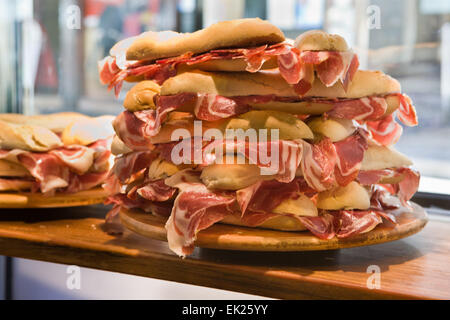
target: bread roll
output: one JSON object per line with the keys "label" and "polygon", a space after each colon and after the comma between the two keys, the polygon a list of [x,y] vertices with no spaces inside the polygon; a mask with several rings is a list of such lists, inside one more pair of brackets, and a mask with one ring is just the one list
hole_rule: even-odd
{"label": "bread roll", "polygon": [[367,190],[355,181],[354,181],[344,187],[337,187],[331,190],[324,191],[318,194],[317,203],[317,207],[321,209],[330,210],[355,209],[359,209],[364,210],[370,208],[370,196]]}
{"label": "bread roll", "polygon": [[[169,79],[164,83],[161,89],[161,95],[173,95],[186,92],[197,93],[217,94],[228,97],[238,96],[261,95],[275,95],[281,97],[297,97],[298,95],[294,90],[281,76],[277,71],[264,71],[256,73],[244,73],[224,72],[210,73],[198,71],[183,73]],[[327,87],[319,81],[314,81],[313,86],[304,97],[319,97],[331,99],[340,98],[358,98],[376,95],[385,95],[391,93],[398,93],[401,89],[400,84],[394,79],[380,71],[368,71],[358,70],[349,86],[347,91],[344,90],[341,83],[337,83],[331,87]]]}
{"label": "bread roll", "polygon": [[42,115],[37,115],[29,116],[21,114],[0,114],[0,120],[11,123],[25,125],[38,126],[46,128],[56,133],[60,133],[70,124],[75,121],[90,118],[87,116],[79,113],[73,112],[61,112],[63,113],[58,113]]}
{"label": "bread roll", "polygon": [[193,33],[180,34],[163,32],[164,33],[147,32],[135,40],[127,50],[126,54],[127,60],[152,60],[178,56],[187,52],[191,52],[195,54],[221,48],[239,48],[252,47],[267,44],[274,44],[284,41],[284,36],[280,29],[268,22],[257,18],[241,19],[220,22]]}
{"label": "bread roll", "polygon": [[154,96],[160,93],[160,86],[154,82],[149,80],[145,80],[140,82],[131,88],[128,92],[124,101],[124,107],[128,110],[133,112],[136,111],[155,108],[154,100]]}
{"label": "bread roll", "polygon": [[31,175],[27,169],[20,164],[18,163],[0,159],[0,177],[31,177]]}
{"label": "bread roll", "polygon": [[58,136],[53,132],[47,128],[33,125],[21,124],[16,124],[0,120],[0,149],[4,149],[8,150],[15,149],[19,149],[29,151],[34,151],[41,152],[50,150],[62,146],[63,144]]}
{"label": "bread roll", "polygon": [[311,30],[306,32],[305,32],[298,36],[295,41],[294,44],[295,47],[302,51],[345,51],[350,50],[344,38],[338,35],[334,34],[329,34],[321,30]]}
{"label": "bread roll", "polygon": [[112,126],[112,122],[115,117],[113,116],[99,116],[101,117],[81,119],[74,121],[65,128],[62,134],[61,139],[64,145],[70,145],[74,144],[83,145],[88,145],[98,140],[108,138],[114,136],[114,130]]}
{"label": "bread roll", "polygon": [[353,134],[355,132],[356,128],[352,120],[344,119],[332,119],[334,118],[325,119],[321,117],[316,117],[318,118],[313,118],[308,121],[307,124],[312,131],[317,134],[330,138],[334,142],[342,140]]}
{"label": "bread roll", "polygon": [[370,145],[368,149],[366,150],[361,167],[361,170],[379,170],[391,168],[409,167],[413,164],[411,160],[407,157],[393,148],[393,147]]}

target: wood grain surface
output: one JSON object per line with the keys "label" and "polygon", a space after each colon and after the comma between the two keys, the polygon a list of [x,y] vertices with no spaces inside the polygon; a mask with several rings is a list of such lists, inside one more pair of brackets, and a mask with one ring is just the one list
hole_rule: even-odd
{"label": "wood grain surface", "polygon": [[[416,235],[400,240],[377,245],[335,250],[300,252],[244,252],[197,248],[193,255],[181,260],[169,250],[166,242],[149,239],[128,231],[121,236],[107,235],[103,230],[103,218],[108,208],[101,206],[88,206],[76,208],[21,210],[3,210],[0,219],[0,254],[52,262],[76,265],[191,284],[278,298],[303,299],[368,299],[372,298],[391,299],[450,299],[450,232],[450,219],[442,215],[430,215],[430,220],[426,227]],[[380,288],[369,289],[367,285],[371,268],[380,269]]]}
{"label": "wood grain surface", "polygon": [[[388,222],[379,225],[372,231],[344,239],[335,238],[328,240],[321,240],[309,232],[287,232],[257,228],[251,228],[221,224],[216,224],[198,233],[195,245],[204,248],[251,251],[304,251],[331,250],[384,243],[404,238],[420,231],[426,224],[428,220],[425,210],[417,204],[412,203],[414,210],[411,212],[404,209],[398,210],[394,214],[398,224],[395,226]],[[122,208],[120,215],[123,225],[134,232],[153,239],[166,240],[165,219],[151,215],[140,210],[127,210]]]}
{"label": "wood grain surface", "polygon": [[51,196],[46,196],[40,193],[18,192],[4,192],[0,193],[0,208],[54,208],[67,207],[82,206],[102,203],[106,199],[107,193],[103,188],[98,187],[94,189],[82,191],[76,193],[68,194],[57,193]]}

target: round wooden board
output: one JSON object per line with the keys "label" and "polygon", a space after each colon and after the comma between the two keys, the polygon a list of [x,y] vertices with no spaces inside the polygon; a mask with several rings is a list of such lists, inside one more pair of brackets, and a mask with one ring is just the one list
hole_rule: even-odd
{"label": "round wooden board", "polygon": [[[316,237],[309,232],[287,232],[256,228],[252,228],[220,224],[216,224],[209,228],[199,232],[195,243],[197,247],[231,250],[256,251],[302,251],[329,250],[377,244],[396,240],[410,236],[420,231],[426,224],[428,220],[425,210],[418,205],[413,203],[413,213],[405,210],[398,210],[395,214],[399,224],[394,228],[381,224],[370,232],[345,239],[334,238],[329,240],[322,240]],[[125,227],[141,235],[154,239],[166,241],[165,219],[142,211],[122,209],[120,213],[121,220]]]}
{"label": "round wooden board", "polygon": [[106,191],[99,187],[94,189],[82,191],[77,193],[69,194],[56,194],[52,196],[45,196],[39,193],[18,192],[14,193],[10,192],[6,193],[0,193],[0,208],[49,208],[68,207],[83,206],[101,203],[105,200],[107,195]]}

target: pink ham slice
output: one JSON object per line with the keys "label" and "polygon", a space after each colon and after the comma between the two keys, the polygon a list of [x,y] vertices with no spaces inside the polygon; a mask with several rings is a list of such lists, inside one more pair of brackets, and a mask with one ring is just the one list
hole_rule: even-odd
{"label": "pink ham slice", "polygon": [[136,152],[132,152],[115,158],[115,162],[113,167],[111,171],[120,183],[129,183],[135,180],[136,176],[150,166],[150,165],[156,157],[156,154],[150,151],[138,151]]}
{"label": "pink ham slice", "polygon": [[301,164],[301,170],[306,181],[311,188],[319,192],[329,189],[335,184],[335,179],[334,174],[337,158],[336,148],[329,138],[324,138],[318,143],[314,144],[310,144],[306,142],[303,143],[304,147],[304,155]]}
{"label": "pink ham slice", "polygon": [[371,133],[373,139],[379,143],[384,146],[390,146],[396,143],[399,139],[403,131],[401,125],[396,122],[393,113],[380,120],[376,121],[370,121],[366,122],[366,126]]}
{"label": "pink ham slice", "polygon": [[[156,100],[157,108],[134,112],[124,111],[114,120],[114,126],[119,137],[128,147],[134,150],[147,150],[153,148],[150,138],[158,134],[169,112],[180,109],[191,103],[194,107],[194,114],[199,120],[212,121],[232,117],[250,110],[250,104],[266,103],[271,101],[294,102],[302,101],[329,104],[331,109],[324,116],[362,121],[369,121],[369,129],[380,142],[391,128],[391,117],[383,119],[387,106],[386,98],[390,95],[380,97],[376,96],[356,99],[343,99],[327,100],[315,98],[300,99],[293,97],[279,97],[272,95],[224,97],[219,95],[184,93],[175,95],[169,96],[159,96]],[[398,128],[394,127],[395,134],[386,136],[387,142],[393,141],[398,134]],[[409,107],[414,110],[413,106]]]}
{"label": "pink ham slice", "polygon": [[350,51],[346,52],[328,51],[305,51],[301,52],[293,47],[290,51],[278,56],[278,62],[280,73],[287,82],[293,85],[296,92],[301,96],[305,95],[311,88],[314,80],[314,71],[316,71],[318,77],[323,84],[328,87],[333,86],[336,82],[340,80],[345,90],[347,90],[348,86],[357,70],[359,65],[357,55]]}
{"label": "pink ham slice", "polygon": [[[216,140],[211,142],[203,141],[197,146],[195,139],[184,139],[183,141],[164,144],[159,144],[156,149],[159,153],[160,157],[170,162],[177,164],[195,164],[205,166],[215,163],[226,163],[225,155],[219,160],[214,152],[219,150],[221,154],[231,153],[241,155],[247,159],[249,164],[254,164],[260,167],[262,175],[273,175],[276,180],[283,182],[289,182],[294,179],[296,171],[300,164],[303,152],[303,141],[299,140],[284,140],[260,142],[254,142],[230,140]],[[186,150],[190,151],[185,153]]]}
{"label": "pink ham slice", "polygon": [[420,180],[420,175],[417,171],[404,167],[399,168],[380,170],[364,171],[360,171],[358,175],[358,180],[361,184],[365,185],[369,185],[378,184],[383,178],[390,177],[395,177],[403,175],[403,179],[397,184],[383,185],[382,186],[391,193],[397,195],[401,202],[403,206],[409,207],[408,202],[417,191],[419,186]]}
{"label": "pink ham slice", "polygon": [[334,85],[339,80],[347,86],[352,79],[359,65],[357,55],[350,51],[345,52],[331,51],[302,51],[300,57],[302,63],[313,65],[318,77],[325,86],[329,87]]}
{"label": "pink ham slice", "polygon": [[370,231],[382,222],[382,218],[374,211],[370,210],[364,211],[353,211],[343,210],[336,213],[332,212],[335,217],[335,226],[336,224],[340,227],[336,229],[336,236],[339,238],[347,238],[358,234],[363,233]]}
{"label": "pink ham slice", "polygon": [[282,43],[269,46],[268,45],[252,48],[224,49],[218,50],[212,50],[209,52],[195,56],[191,53],[187,53],[177,57],[158,60],[153,62],[145,61],[141,61],[125,64],[124,69],[119,68],[114,57],[107,57],[99,63],[99,73],[101,84],[108,84],[110,89],[114,88],[117,97],[120,92],[124,80],[131,76],[137,77],[142,76],[148,80],[153,80],[160,84],[169,78],[177,75],[177,66],[182,64],[189,65],[193,65],[213,60],[220,60],[243,59],[247,62],[246,70],[250,72],[256,72],[260,70],[265,62],[271,58],[287,52],[292,48],[288,45]]}
{"label": "pink ham slice", "polygon": [[209,190],[203,185],[199,179],[199,174],[190,170],[184,170],[165,180],[166,184],[172,187],[178,188],[179,192],[174,202],[171,214],[166,223],[167,237],[170,249],[182,257],[192,253],[197,232],[204,229],[221,220],[226,216],[233,213],[236,199],[232,192],[213,192]]}
{"label": "pink ham slice", "polygon": [[136,187],[136,193],[143,198],[151,201],[158,202],[163,202],[168,200],[172,198],[176,193],[176,189],[165,184],[164,179],[160,179],[160,180],[145,182],[140,186]]}
{"label": "pink ham slice", "polygon": [[418,120],[415,108],[414,107],[411,100],[408,95],[402,94],[395,94],[399,97],[400,101],[400,106],[398,110],[397,116],[401,122],[408,126],[414,126],[418,125]]}
{"label": "pink ham slice", "polygon": [[359,128],[354,134],[343,140],[333,143],[336,151],[337,159],[334,172],[337,184],[341,186],[345,186],[356,179],[360,170],[364,155],[364,154],[368,147],[367,134],[363,129]]}
{"label": "pink ham slice", "polygon": [[45,153],[39,153],[20,150],[0,150],[0,159],[16,162],[24,166],[36,180],[41,192],[46,193],[50,193],[57,190],[72,193],[92,188],[105,180],[107,175],[107,171],[99,172],[87,172],[94,168],[97,160],[104,162],[107,157],[109,161],[110,152],[107,147],[109,139],[108,139],[104,141],[94,143],[88,146],[70,146],[58,148]]}
{"label": "pink ham slice", "polygon": [[[355,99],[338,100],[333,103],[333,107],[331,111],[326,112],[326,116],[342,119],[351,119],[360,121],[377,120],[382,117],[385,113],[387,108],[387,103],[384,97],[363,97],[365,98]],[[321,103],[330,103],[329,101],[325,100]]]}

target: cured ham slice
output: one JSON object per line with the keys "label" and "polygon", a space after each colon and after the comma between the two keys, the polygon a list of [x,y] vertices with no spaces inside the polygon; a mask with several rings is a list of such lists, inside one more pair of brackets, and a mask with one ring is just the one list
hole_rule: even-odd
{"label": "cured ham slice", "polygon": [[136,192],[138,195],[145,199],[156,202],[161,202],[166,201],[172,198],[176,194],[176,189],[165,184],[164,179],[154,181],[146,182],[141,186],[137,187]]}
{"label": "cured ham slice", "polygon": [[359,171],[357,178],[360,184],[368,186],[371,185],[379,183],[383,178],[390,177],[394,177],[396,174],[395,170],[389,169],[384,169],[380,170],[377,170]]}
{"label": "cured ham slice", "polygon": [[236,199],[239,205],[242,216],[243,218],[247,211],[271,213],[273,209],[280,205],[284,201],[288,199],[296,199],[299,197],[299,193],[305,191],[300,188],[305,186],[297,181],[303,178],[295,178],[297,179],[289,183],[282,183],[274,180],[266,181],[262,181],[243,189],[236,191]]}
{"label": "cured ham slice", "polygon": [[119,157],[116,157],[114,165],[111,171],[112,171],[117,179],[122,183],[129,183],[135,180],[139,174],[149,167],[152,162],[156,157],[156,154],[149,151],[139,151],[126,154]]}
{"label": "cured ham slice", "polygon": [[399,139],[403,131],[401,125],[396,122],[393,113],[380,120],[376,121],[370,121],[366,122],[366,126],[371,133],[373,139],[379,143],[384,146],[390,146],[396,143]]}
{"label": "cured ham slice", "polygon": [[364,154],[368,147],[367,134],[363,129],[359,128],[354,134],[343,140],[334,143],[337,157],[336,158],[336,166],[334,172],[337,183],[341,186],[346,186],[357,178],[364,156]]}
{"label": "cured ham slice", "polygon": [[408,201],[410,200],[417,191],[419,186],[420,180],[420,174],[417,172],[408,168],[401,168],[397,171],[405,176],[402,181],[398,183],[398,196],[403,205],[409,207]]}
{"label": "cured ham slice", "polygon": [[116,58],[112,57],[108,57],[99,62],[99,73],[101,84],[108,84],[110,90],[114,87],[116,96],[119,94],[123,83],[128,77],[142,77],[148,80],[155,80],[159,85],[169,78],[177,75],[177,66],[183,64],[191,66],[213,60],[222,60],[243,59],[247,64],[246,70],[250,72],[256,72],[261,69],[265,61],[285,53],[291,50],[291,45],[281,43],[269,46],[268,45],[252,48],[212,50],[206,53],[198,55],[194,55],[189,52],[177,57],[152,61],[141,61],[125,63],[121,69],[117,63]]}
{"label": "cured ham slice", "polygon": [[402,180],[398,184],[385,185],[381,185],[391,193],[397,195],[403,205],[409,207],[407,203],[417,191],[419,186],[420,180],[420,175],[417,171],[407,168],[401,167],[403,168],[388,169],[382,170],[360,171],[358,175],[358,179],[361,184],[366,185],[370,185],[377,184],[384,178],[390,177],[394,177],[403,176]]}
{"label": "cured ham slice", "polygon": [[408,126],[414,126],[418,125],[418,120],[415,108],[414,107],[411,100],[408,95],[402,94],[397,94],[397,95],[400,100],[400,106],[398,110],[397,116],[401,122]]}
{"label": "cured ham slice", "polygon": [[334,174],[337,157],[336,149],[330,138],[324,138],[318,143],[312,145],[306,142],[303,143],[304,149],[304,155],[301,164],[302,173],[309,186],[318,192],[328,190],[334,185],[335,181]]}
{"label": "cured ham slice", "polygon": [[[339,100],[333,103],[333,108],[325,114],[327,116],[342,119],[351,119],[359,121],[377,120],[382,117],[385,113],[387,108],[387,103],[384,97],[366,97],[358,99],[349,99]],[[325,101],[320,102],[327,103],[326,99]]]}
{"label": "cured ham slice", "polygon": [[211,142],[202,141],[197,146],[195,139],[184,139],[183,141],[157,145],[157,150],[162,158],[170,162],[177,164],[195,164],[205,166],[215,163],[227,163],[226,154],[233,154],[240,155],[246,158],[249,164],[254,164],[260,167],[262,175],[273,175],[276,180],[283,182],[289,182],[294,179],[296,171],[300,164],[303,152],[303,141],[299,140],[283,140],[259,142],[251,142],[240,140],[215,140]]}
{"label": "cured ham slice", "polygon": [[325,86],[329,87],[334,85],[339,79],[344,85],[345,90],[352,79],[359,65],[359,62],[356,54],[351,51],[342,52],[334,51],[303,51],[300,55],[301,62],[304,64],[314,65],[318,77]]}
{"label": "cured ham slice", "polygon": [[36,186],[38,186],[35,191],[39,188],[42,193],[50,193],[57,190],[71,193],[92,188],[105,180],[107,176],[107,169],[99,172],[94,169],[101,169],[97,166],[106,160],[109,161],[110,153],[108,149],[108,140],[104,140],[92,144],[88,146],[82,146],[78,145],[61,147],[44,153],[30,152],[16,149],[14,150],[0,150],[0,159],[4,159],[10,161],[18,163],[25,167],[36,180]]}
{"label": "cured ham slice", "polygon": [[326,240],[332,239],[335,235],[335,221],[334,216],[328,213],[323,213],[322,215],[315,217],[298,217],[298,218],[308,230],[316,236],[321,239]]}
{"label": "cured ham slice", "polygon": [[319,79],[324,85],[328,87],[333,86],[336,82],[340,80],[345,90],[347,90],[349,84],[353,78],[359,66],[358,56],[350,51],[345,52],[329,51],[306,51],[300,52],[297,48],[292,48],[291,50],[278,56],[278,64],[280,72],[286,82],[294,86],[295,91],[301,96],[304,96],[312,87],[314,79],[314,71],[316,72]]}
{"label": "cured ham slice", "polygon": [[366,211],[353,211],[343,210],[336,213],[331,212],[336,218],[335,224],[337,223],[339,227],[336,232],[336,236],[339,238],[347,238],[357,234],[364,233],[373,230],[378,224],[382,223],[381,217],[375,212],[370,210]]}
{"label": "cured ham slice", "polygon": [[233,205],[236,201],[232,193],[222,192],[213,192],[207,189],[198,179],[198,175],[191,172],[193,171],[181,171],[169,179],[166,179],[166,184],[179,189],[179,193],[174,202],[173,208],[170,216],[166,223],[167,237],[170,249],[179,255],[183,257],[191,253],[194,249],[193,244],[196,238],[197,232],[204,229],[221,220],[226,216],[233,213]]}

